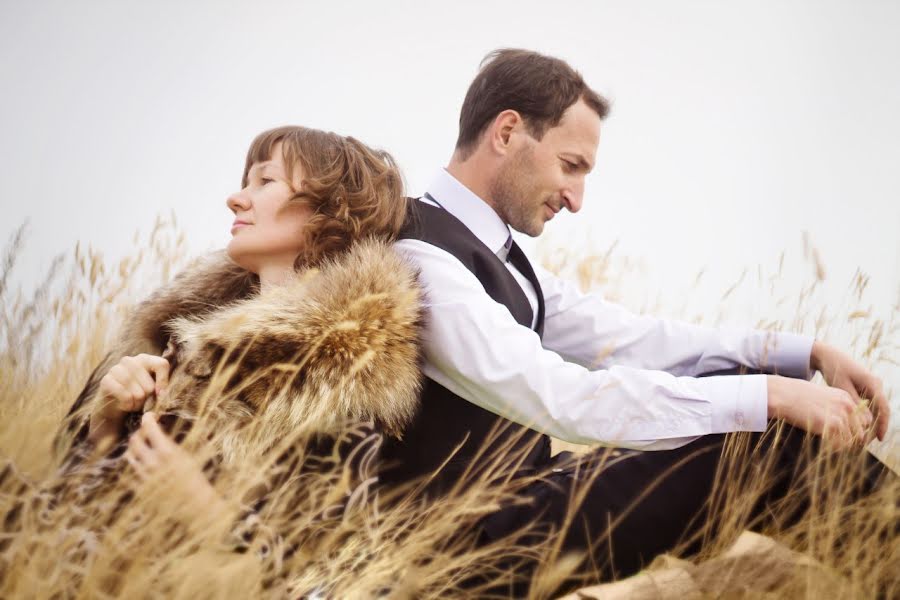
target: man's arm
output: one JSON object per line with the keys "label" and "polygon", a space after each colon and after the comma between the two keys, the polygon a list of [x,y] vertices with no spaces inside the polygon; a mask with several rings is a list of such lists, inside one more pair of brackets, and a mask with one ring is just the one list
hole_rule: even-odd
{"label": "man's arm", "polygon": [[742,366],[808,380],[811,376],[810,361],[813,339],[807,336],[740,328],[715,328],[632,313],[620,305],[607,301],[600,292],[583,293],[574,282],[557,277],[543,268],[534,267],[544,293],[546,311],[543,345],[569,359],[592,368],[603,368],[614,364],[669,372],[675,375],[694,376]]}
{"label": "man's arm", "polygon": [[423,241],[403,240],[394,245],[418,267],[425,292],[428,322],[423,338],[426,375],[467,400],[521,424],[576,443],[608,443],[648,449],[667,449],[682,445],[701,435],[733,431],[762,431],[767,425],[767,378],[763,375],[692,378],[659,371],[617,365],[595,371],[565,360],[557,353],[543,348],[536,333],[518,324],[506,308],[490,298],[477,278],[452,255]]}
{"label": "man's arm", "polygon": [[[790,422],[814,431],[848,428],[858,435],[860,427],[867,428],[874,422],[873,434],[883,441],[887,432],[890,410],[881,380],[865,367],[831,345],[811,337],[789,333],[737,328],[719,329],[632,313],[621,306],[605,300],[600,293],[582,293],[573,282],[564,280],[539,267],[536,271],[544,293],[546,310],[543,345],[568,359],[593,368],[620,365],[662,370],[678,375],[694,376],[736,367],[741,365],[793,378],[809,380],[814,372],[820,371],[827,384],[837,389],[831,392],[831,416],[813,399],[827,393],[818,388],[812,396],[808,387],[796,385],[781,378],[770,378],[768,384],[769,416],[785,418]],[[868,401],[866,407],[858,408],[863,399]],[[847,413],[852,402],[854,413]]]}

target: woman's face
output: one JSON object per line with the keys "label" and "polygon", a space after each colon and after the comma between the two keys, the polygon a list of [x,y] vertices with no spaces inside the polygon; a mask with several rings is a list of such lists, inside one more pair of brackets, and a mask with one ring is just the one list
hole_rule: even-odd
{"label": "woman's face", "polygon": [[309,208],[298,202],[288,202],[295,195],[303,176],[298,165],[293,168],[293,182],[288,181],[282,155],[282,147],[280,141],[272,148],[272,155],[267,161],[253,164],[248,173],[247,186],[227,198],[226,205],[236,216],[231,230],[232,238],[227,247],[228,256],[240,266],[261,276],[281,270],[293,268],[294,261],[303,249],[305,227],[311,212]]}

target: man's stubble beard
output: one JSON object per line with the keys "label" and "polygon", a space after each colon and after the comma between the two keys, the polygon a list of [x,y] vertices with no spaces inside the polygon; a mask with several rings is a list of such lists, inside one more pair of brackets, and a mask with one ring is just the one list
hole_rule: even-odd
{"label": "man's stubble beard", "polygon": [[533,237],[540,235],[544,228],[543,209],[543,202],[538,206],[532,206],[535,201],[531,176],[534,170],[533,148],[522,148],[501,167],[489,188],[489,192],[496,212],[512,229]]}

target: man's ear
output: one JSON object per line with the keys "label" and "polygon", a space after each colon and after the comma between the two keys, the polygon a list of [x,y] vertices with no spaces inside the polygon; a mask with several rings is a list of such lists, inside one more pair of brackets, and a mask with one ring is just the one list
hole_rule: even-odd
{"label": "man's ear", "polygon": [[521,115],[515,110],[508,109],[501,112],[495,118],[489,130],[490,142],[491,148],[499,154],[505,155],[509,152],[510,148],[511,139],[514,133],[524,125]]}

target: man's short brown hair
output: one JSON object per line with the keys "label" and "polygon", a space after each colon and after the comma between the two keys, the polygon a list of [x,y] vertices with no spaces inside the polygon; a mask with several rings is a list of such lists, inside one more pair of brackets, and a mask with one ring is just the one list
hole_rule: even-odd
{"label": "man's short brown hair", "polygon": [[558,125],[566,109],[581,99],[603,119],[609,112],[609,101],[587,86],[581,75],[563,60],[522,49],[498,49],[488,54],[482,62],[480,71],[468,89],[461,111],[459,133],[456,150],[464,161],[473,152],[481,134],[497,115],[504,110],[515,110],[522,115],[532,136],[540,140],[547,130]]}

